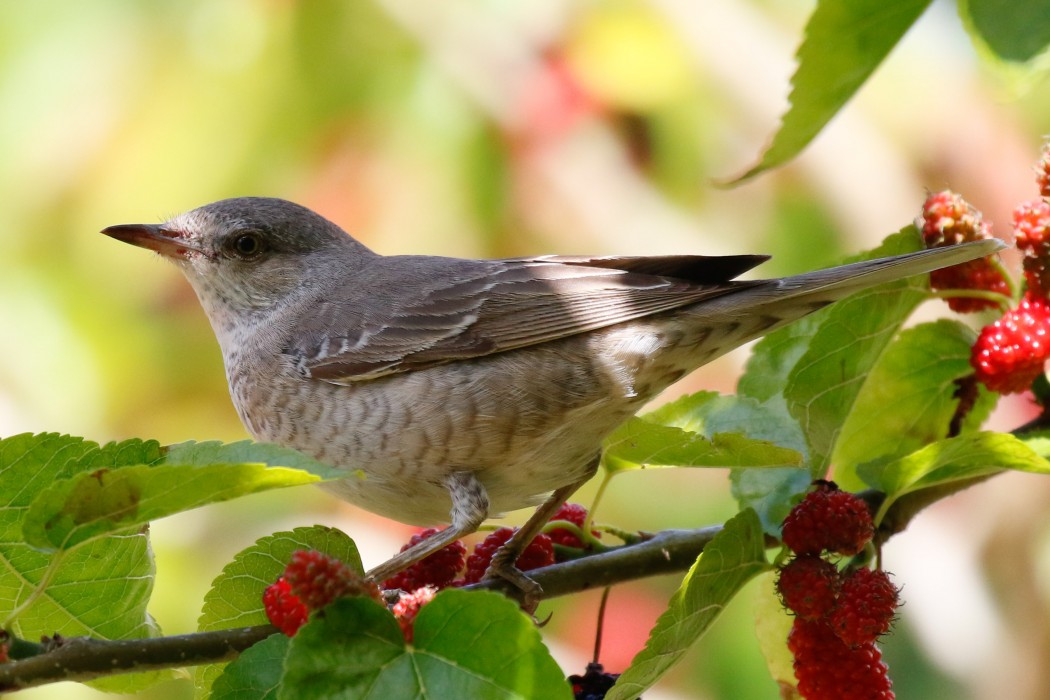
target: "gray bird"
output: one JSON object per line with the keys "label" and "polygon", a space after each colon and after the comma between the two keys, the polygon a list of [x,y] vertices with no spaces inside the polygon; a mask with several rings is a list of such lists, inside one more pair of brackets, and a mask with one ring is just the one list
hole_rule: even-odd
{"label": "gray bird", "polygon": [[602,439],[657,394],[689,372],[740,345],[861,289],[989,255],[1003,246],[995,239],[885,258],[772,280],[732,281],[768,256],[541,257],[494,260],[378,255],[314,211],[281,199],[244,197],[214,202],[160,224],[113,225],[102,232],[119,240],[156,251],[180,267],[197,294],[221,346],[231,395],[241,420],[255,439],[289,446],[354,475],[324,486],[340,497],[373,512],[408,524],[451,526],[369,572],[379,582],[477,528],[490,515],[543,504],[496,558],[488,574],[503,576],[534,595],[537,586],[512,566],[521,550],[569,496],[595,473]]}

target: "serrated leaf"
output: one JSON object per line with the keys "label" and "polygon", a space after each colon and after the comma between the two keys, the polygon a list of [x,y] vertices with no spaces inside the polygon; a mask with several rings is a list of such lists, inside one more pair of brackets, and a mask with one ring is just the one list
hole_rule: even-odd
{"label": "serrated leaf", "polygon": [[[154,567],[147,537],[140,531],[100,539],[60,554],[48,555],[28,546],[22,539],[23,522],[30,502],[59,477],[72,475],[83,469],[91,469],[97,458],[112,463],[158,455],[160,445],[136,440],[100,446],[80,438],[50,434],[23,434],[0,440],[0,624],[24,639],[37,639],[44,635],[89,636],[101,639],[124,639],[154,636],[160,631],[145,611],[153,585]],[[143,688],[169,673],[131,674],[104,681],[107,690],[128,692]]]}
{"label": "serrated leaf", "polygon": [[863,465],[858,471],[865,482],[887,494],[880,510],[880,516],[888,510],[897,499],[909,493],[956,481],[992,474],[1005,469],[1042,473],[1050,473],[1050,463],[1019,439],[1007,433],[981,432],[938,441],[902,458],[884,465]]}
{"label": "serrated leaf", "polygon": [[542,642],[533,622],[504,597],[495,593],[444,590],[420,611],[414,626],[415,644],[406,647],[400,628],[388,610],[373,601],[359,598],[338,600],[303,626],[292,640],[285,662],[285,673],[278,697],[288,699],[331,697],[379,700],[470,698],[476,700],[572,699],[571,691],[561,671]]}
{"label": "serrated leaf", "polygon": [[72,464],[74,471],[61,474],[65,478],[77,473],[91,471],[102,468],[117,468],[140,464],[156,464],[164,461],[165,451],[157,440],[143,440],[135,438],[120,442],[111,442],[87,452]]}
{"label": "serrated leaf", "polygon": [[1046,0],[1012,0],[1006,3],[999,0],[962,0],[956,4],[965,26],[980,37],[984,44],[1002,59],[1017,62],[1027,61],[1042,53],[1050,42],[1050,7]]}
{"label": "serrated leaf", "polygon": [[754,604],[755,628],[757,639],[771,677],[781,690],[782,698],[785,687],[794,687],[797,683],[794,673],[793,656],[787,646],[787,639],[793,624],[793,617],[788,612],[776,591],[776,572],[768,571],[760,576]]}
{"label": "serrated leaf", "polygon": [[760,162],[732,182],[739,183],[773,167],[779,166],[797,155],[823,128],[853,96],[930,4],[930,0],[900,0],[888,3],[881,0],[821,0],[807,23],[804,40],[798,52],[798,67],[791,80],[790,108]]}
{"label": "serrated leaf", "polygon": [[[791,369],[783,394],[790,412],[798,421],[806,437],[809,448],[811,474],[815,477],[824,476],[840,432],[854,405],[858,394],[885,348],[910,314],[928,296],[928,283],[924,275],[914,278],[887,283],[851,296],[820,312],[819,325],[809,342],[806,350]],[[880,247],[864,257],[879,257],[910,252],[919,248],[919,236],[914,227],[910,226],[886,239]]]}
{"label": "serrated leaf", "polygon": [[[940,320],[903,331],[887,348],[858,395],[853,408],[842,429],[833,454],[836,481],[845,488],[855,488],[856,477],[853,471],[856,466],[880,458],[899,458],[948,435],[949,425],[958,405],[956,380],[973,374],[969,356],[976,334],[968,327],[954,320]],[[994,401],[983,387],[979,390],[985,398],[976,409],[983,414]]]}
{"label": "serrated leaf", "polygon": [[741,512],[725,523],[724,529],[709,543],[672,598],[668,608],[660,617],[651,632],[645,648],[637,655],[606,696],[607,700],[632,700],[651,686],[679,661],[688,648],[707,630],[725,606],[750,579],[769,568],[764,549],[764,536],[757,516],[751,509]]}
{"label": "serrated leaf", "polygon": [[[280,532],[259,539],[253,545],[238,553],[213,582],[205,598],[198,624],[199,632],[263,624],[268,622],[262,603],[262,592],[280,576],[295,550],[313,549],[338,558],[357,572],[363,574],[363,567],[356,545],[350,537],[336,529],[318,525]],[[198,697],[207,697],[212,683],[222,671],[222,665],[209,665],[196,668],[195,677]]]}
{"label": "serrated leaf", "polygon": [[238,658],[226,665],[211,687],[209,700],[276,700],[282,676],[282,665],[291,640],[284,635],[277,633],[255,644],[240,654]]}

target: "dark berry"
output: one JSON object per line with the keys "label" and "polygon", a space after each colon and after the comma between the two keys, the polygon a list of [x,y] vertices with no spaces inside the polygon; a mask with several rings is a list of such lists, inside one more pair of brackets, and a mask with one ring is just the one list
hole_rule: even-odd
{"label": "dark berry", "polygon": [[[457,540],[435,552],[384,582],[383,587],[387,589],[399,589],[410,592],[424,586],[432,586],[438,589],[447,587],[464,566],[466,555],[466,547],[461,541]],[[429,528],[412,536],[407,544],[400,549],[403,552],[439,532],[436,528]]]}
{"label": "dark berry", "polygon": [[795,558],[780,570],[777,582],[777,589],[786,607],[792,611],[795,615],[804,619],[819,619],[828,615],[833,609],[841,582],[839,572],[835,566],[818,556],[812,555],[804,555]]}
{"label": "dark berry", "polygon": [[[516,530],[508,527],[503,527],[489,534],[484,541],[476,545],[473,553],[467,558],[466,565],[465,583],[470,584],[480,582],[498,549],[510,539]],[[518,558],[515,565],[522,572],[554,564],[553,544],[548,536],[541,533],[534,538]]]}
{"label": "dark berry", "polygon": [[853,494],[841,490],[828,482],[823,482],[814,490],[808,493],[800,503],[793,507],[783,524],[782,533],[783,542],[795,553],[817,555],[825,551],[848,555],[858,554],[872,538],[874,531],[871,515],[865,502]]}
{"label": "dark berry", "polygon": [[794,668],[800,695],[807,700],[891,700],[895,697],[886,664],[882,662],[880,650],[872,643],[850,648],[836,636],[826,621],[812,621],[796,618],[788,638],[788,646],[794,656]]}
{"label": "dark berry", "polygon": [[898,591],[884,571],[863,568],[852,572],[843,582],[835,608],[828,620],[836,635],[850,647],[874,642],[889,630],[898,605]]}
{"label": "dark berry", "polygon": [[382,598],[377,585],[358,574],[340,560],[315,550],[299,550],[294,553],[283,575],[292,590],[309,610],[319,610],[339,597],[358,596],[368,596],[378,601]]}
{"label": "dark berry", "polygon": [[575,674],[569,676],[568,681],[572,687],[574,695],[574,700],[602,700],[615,683],[620,674],[605,673],[601,663],[592,662],[587,665],[585,674],[581,675]]}

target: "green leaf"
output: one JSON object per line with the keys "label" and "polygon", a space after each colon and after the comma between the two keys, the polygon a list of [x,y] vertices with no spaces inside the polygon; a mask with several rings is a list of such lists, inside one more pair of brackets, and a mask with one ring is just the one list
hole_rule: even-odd
{"label": "green leaf", "polygon": [[726,605],[751,578],[770,568],[765,558],[763,533],[757,516],[752,510],[741,512],[728,521],[721,532],[708,544],[703,553],[691,569],[652,630],[645,648],[638,654],[607,695],[607,700],[631,700],[650,687],[679,661],[688,648],[708,629]]}
{"label": "green leaf", "polygon": [[780,128],[758,164],[732,182],[739,183],[773,167],[779,166],[794,157],[807,145],[858,90],[930,4],[930,0],[898,0],[894,2],[879,0],[821,0],[807,23],[804,41],[798,52],[798,67],[791,80],[790,108],[783,118]]}
{"label": "green leaf", "polygon": [[[716,392],[702,391],[678,399],[644,415],[643,420],[706,435],[717,435],[723,433],[739,434],[756,441],[773,444],[801,454],[806,449],[805,440],[796,421],[747,396],[721,395]],[[781,457],[790,457],[796,464],[802,454],[788,455],[786,451]]]}
{"label": "green leaf", "polygon": [[[198,624],[199,632],[264,624],[268,622],[262,603],[263,591],[280,576],[295,551],[313,549],[338,558],[357,572],[363,574],[363,567],[356,545],[346,534],[336,529],[317,525],[281,532],[261,538],[251,546],[239,552],[214,581],[205,598]],[[199,666],[194,673],[198,697],[207,697],[213,681],[218,677],[222,669],[221,665]]]}
{"label": "green leaf", "polygon": [[205,505],[265,490],[346,477],[346,472],[327,467],[293,450],[247,441],[229,444],[215,442],[178,444],[163,451],[155,442],[132,441],[128,444],[109,446],[88,457],[70,478],[58,481],[38,494],[24,519],[24,541],[43,550],[68,548],[93,538],[141,526],[155,519]]}
{"label": "green leaf", "polygon": [[[954,394],[957,388],[956,380],[974,374],[969,360],[976,333],[957,321],[941,320],[906,330],[887,348],[858,395],[853,410],[844,424],[833,453],[836,481],[846,489],[857,486],[854,471],[856,466],[880,458],[899,458],[948,435],[949,425],[959,403]],[[994,402],[994,398],[982,386],[977,412],[983,415]]]}
{"label": "green leaf", "polygon": [[232,443],[223,443],[218,441],[198,442],[190,441],[169,446],[165,451],[163,462],[170,465],[209,466],[216,464],[256,463],[276,467],[285,467],[304,471],[316,476],[318,480],[330,480],[348,477],[348,472],[323,464],[295,450],[268,443],[260,443],[246,440]]}
{"label": "green leaf", "polygon": [[[22,638],[37,639],[44,635],[87,636],[102,639],[123,639],[149,637],[160,632],[145,610],[153,587],[154,566],[147,537],[143,532],[130,532],[117,536],[102,538],[69,551],[48,555],[27,545],[22,538],[23,524],[30,502],[58,478],[93,468],[98,459],[109,463],[159,457],[159,444],[135,440],[101,446],[80,438],[50,434],[23,434],[0,440],[0,624]],[[170,673],[133,674],[105,680],[106,690],[132,692]]]}
{"label": "green leaf", "polygon": [[936,442],[900,459],[884,465],[865,464],[857,472],[870,485],[887,493],[879,515],[879,519],[897,499],[909,493],[956,481],[978,477],[1007,469],[1039,473],[1050,473],[1050,464],[1023,441],[1009,434],[989,432],[981,432],[943,440]]}
{"label": "green leaf", "polygon": [[1028,61],[1044,51],[1050,43],[1050,7],[1046,0],[1011,0],[1007,3],[1000,0],[961,0],[957,5],[965,26],[980,37],[986,46],[1004,60],[1019,62]]}
{"label": "green leaf", "polygon": [[[783,405],[776,405],[772,402],[762,403],[745,395],[723,396],[713,392],[698,392],[668,404],[645,416],[676,427],[704,433],[739,433],[750,439],[766,441],[797,452],[801,459],[806,449],[805,441],[798,424],[787,412]],[[807,468],[768,468],[754,469],[745,467],[732,469],[730,476],[733,494],[742,510],[751,507],[757,512],[765,530],[771,534],[779,534],[779,526],[790,509],[794,496],[805,489],[811,481]]]}
{"label": "green leaf", "polygon": [[571,691],[561,671],[542,642],[534,624],[514,604],[499,594],[479,591],[444,590],[420,611],[414,626],[415,644],[406,647],[400,628],[388,610],[373,601],[360,598],[338,600],[303,626],[292,640],[285,662],[285,673],[278,697],[290,699],[333,697],[380,700],[468,698],[478,700],[572,699]]}
{"label": "green leaf", "polygon": [[277,633],[255,644],[240,654],[238,658],[228,664],[215,681],[208,696],[212,700],[276,700],[281,680],[283,662],[288,650],[290,639],[284,635]]}
{"label": "green leaf", "polygon": [[[605,466],[612,471],[637,468],[643,466],[705,466],[718,467],[735,466],[766,467],[800,464],[802,457],[796,450],[775,444],[775,438],[792,439],[798,435],[771,424],[748,426],[744,416],[758,417],[741,404],[736,410],[739,415],[733,417],[729,397],[721,397],[715,392],[699,392],[680,399],[645,415],[632,418],[618,428],[605,442]],[[761,440],[745,433],[749,430],[756,435],[762,434]]]}
{"label": "green leaf", "polygon": [[[803,445],[799,451],[805,455],[808,450],[798,422],[791,414],[783,394],[791,372],[808,347],[810,340],[830,312],[830,307],[805,317],[764,337],[755,344],[738,384],[738,398],[757,401],[772,421],[791,428]],[[758,470],[733,469],[730,476],[733,495],[742,508],[751,507],[757,512],[766,532],[778,537],[781,524],[793,505],[796,495],[805,490],[811,482],[807,455],[802,469],[787,468]]]}
{"label": "green leaf", "polygon": [[804,317],[763,337],[754,346],[745,366],[745,370],[737,385],[738,394],[771,406],[782,404],[784,414],[789,415],[786,406],[783,402],[783,393],[787,385],[789,376],[799,360],[805,353],[812,338],[830,312],[830,307]]}
{"label": "green leaf", "polygon": [[[927,276],[918,277],[884,284],[851,296],[819,312],[819,325],[809,342],[806,350],[791,369],[784,392],[789,410],[801,426],[809,447],[811,475],[819,477],[825,474],[838,437],[867,378],[886,347],[909,315],[928,295]],[[880,257],[913,251],[919,247],[919,236],[914,227],[910,226],[886,239],[880,247],[863,257]]]}

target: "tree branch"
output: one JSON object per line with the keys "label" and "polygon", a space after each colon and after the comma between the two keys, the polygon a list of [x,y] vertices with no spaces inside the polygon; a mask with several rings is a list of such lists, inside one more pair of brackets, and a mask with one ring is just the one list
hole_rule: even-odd
{"label": "tree branch", "polygon": [[[544,589],[541,598],[547,599],[607,586],[647,577],[687,570],[702,552],[707,543],[723,529],[721,525],[691,530],[667,530],[659,532],[644,541],[528,572],[529,576]],[[521,590],[502,580],[489,580],[465,588],[472,589],[484,589],[498,591],[521,603]]]}
{"label": "tree branch", "polygon": [[272,624],[249,627],[155,638],[128,640],[99,640],[86,637],[60,638],[47,643],[45,653],[0,665],[0,692],[19,690],[60,681],[86,681],[110,675],[230,661],[245,649],[278,631]]}

